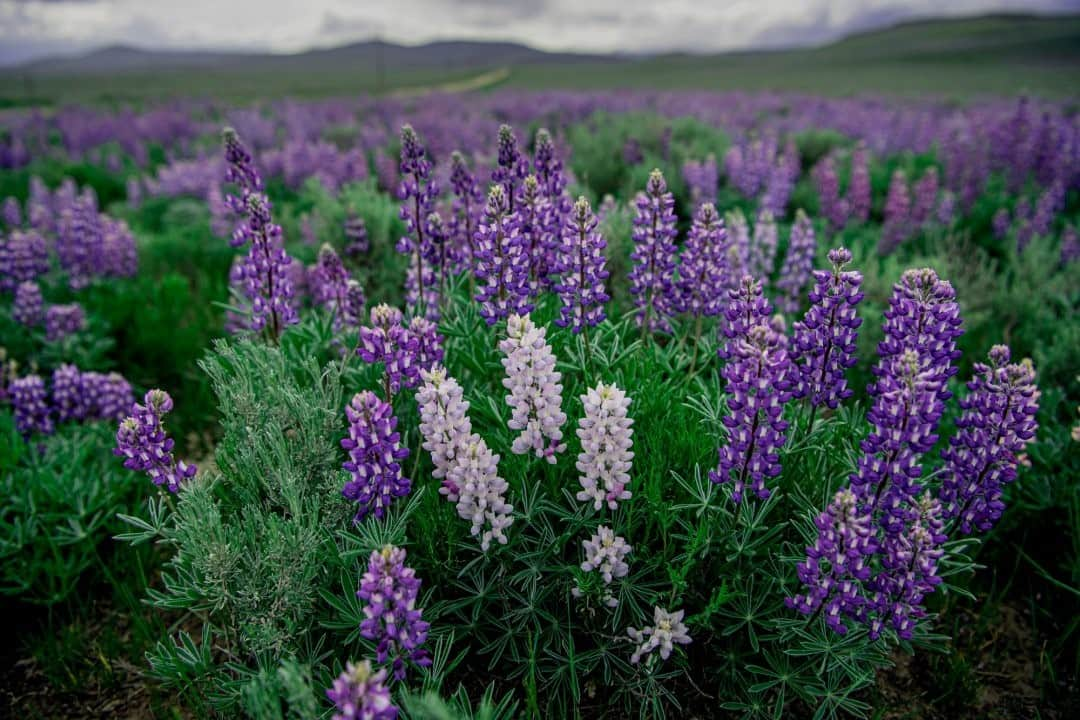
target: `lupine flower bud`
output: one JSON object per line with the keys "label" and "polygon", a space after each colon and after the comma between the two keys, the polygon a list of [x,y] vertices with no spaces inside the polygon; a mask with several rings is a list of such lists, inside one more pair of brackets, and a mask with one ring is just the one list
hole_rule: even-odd
{"label": "lupine flower bud", "polygon": [[877,548],[877,541],[872,527],[870,514],[848,487],[837,491],[832,504],[814,520],[818,533],[813,545],[806,548],[807,559],[797,566],[798,578],[806,586],[805,592],[786,599],[786,605],[809,616],[824,607],[823,614],[828,626],[841,635],[848,632],[842,618],[854,615],[860,607],[859,582],[870,579],[871,569],[868,563]]}
{"label": "lupine flower bud", "polygon": [[857,331],[863,321],[857,315],[857,306],[864,296],[860,290],[862,275],[855,271],[845,271],[844,267],[851,261],[851,253],[844,248],[837,248],[829,251],[829,258],[833,271],[814,271],[815,285],[810,294],[810,305],[801,321],[795,323],[792,346],[793,359],[797,366],[798,378],[793,394],[797,398],[807,398],[814,407],[823,406],[834,409],[854,392],[847,387],[845,372],[857,363],[856,352]]}
{"label": "lupine flower bud", "polygon": [[790,397],[791,367],[783,335],[772,327],[759,325],[750,329],[745,338],[738,337],[729,342],[728,355],[729,359],[722,372],[725,379],[729,412],[723,419],[729,441],[719,449],[719,463],[717,469],[709,474],[714,483],[733,482],[732,501],[738,504],[742,501],[744,488],[748,486],[760,499],[767,499],[771,493],[765,486],[766,481],[780,474],[779,451],[785,443],[788,423],[782,419],[783,405]]}
{"label": "lupine flower bud", "polygon": [[456,504],[459,517],[471,522],[471,535],[479,536],[482,552],[487,552],[493,540],[505,545],[508,540],[504,533],[513,521],[512,512],[514,508],[504,500],[509,484],[498,475],[499,455],[493,454],[479,435],[474,433],[459,447],[453,462],[449,467],[444,485],[447,497],[457,496]]}
{"label": "lupine flower bud", "polygon": [[733,340],[740,338],[747,339],[750,328],[759,325],[767,325],[772,311],[770,304],[763,294],[761,284],[748,275],[744,275],[737,287],[728,292],[728,300],[723,310],[724,314],[720,325],[722,334],[728,341],[717,350],[721,358],[729,358]]}
{"label": "lupine flower bud", "polygon": [[57,341],[69,335],[84,330],[86,318],[82,306],[76,303],[60,305],[53,305],[47,308],[45,316],[46,339],[50,341]]}
{"label": "lupine flower bud", "polygon": [[[582,541],[585,558],[581,565],[581,569],[586,572],[598,572],[606,586],[611,584],[614,579],[625,577],[630,571],[625,559],[632,549],[625,539],[616,535],[611,528],[601,525],[589,540]],[[614,607],[618,603],[608,591],[604,602],[610,607]]]}
{"label": "lupine flower bud", "polygon": [[55,428],[47,398],[44,381],[37,375],[30,375],[14,380],[10,386],[9,391],[15,417],[16,428],[25,438],[35,433],[52,434]]}
{"label": "lupine flower bud", "polygon": [[662,173],[656,168],[650,175],[645,191],[637,196],[633,235],[634,249],[630,256],[635,264],[629,275],[634,302],[638,310],[636,316],[638,324],[648,331],[671,332],[670,317],[675,313],[676,301],[672,279],[676,261],[676,249],[674,241],[677,234],[673,195],[668,190]]}
{"label": "lupine flower bud", "polygon": [[776,287],[783,293],[779,302],[780,310],[789,313],[795,313],[801,305],[804,289],[810,278],[816,252],[816,237],[812,223],[807,215],[801,209],[796,212],[796,218],[791,230],[787,251]]}
{"label": "lupine flower bud", "polygon": [[395,720],[398,716],[398,708],[393,705],[390,692],[386,685],[386,669],[373,671],[369,660],[364,660],[356,664],[349,662],[342,673],[334,680],[333,687],[326,691],[327,698],[335,705],[336,712],[332,715],[332,720]]}
{"label": "lupine flower bud", "polygon": [[480,284],[476,298],[481,304],[480,313],[489,326],[513,313],[522,314],[529,312],[533,307],[529,300],[529,260],[520,231],[520,223],[517,213],[511,212],[507,195],[502,185],[495,185],[490,189],[484,220],[477,231],[475,247],[476,257],[475,275]]}
{"label": "lupine flower bud", "polygon": [[648,656],[657,649],[662,660],[668,660],[676,644],[685,645],[691,642],[687,627],[683,622],[684,610],[669,612],[657,606],[654,610],[654,621],[652,626],[646,626],[640,630],[630,627],[627,631],[628,636],[637,646],[630,660],[631,664],[637,664],[644,657]]}
{"label": "lupine flower bud", "polygon": [[587,199],[580,197],[574,205],[563,228],[557,254],[557,265],[560,278],[554,287],[562,303],[560,318],[555,323],[561,327],[570,327],[574,333],[579,333],[586,327],[594,327],[605,319],[604,305],[610,298],[605,291],[604,282],[608,277],[604,252],[607,243],[596,229],[597,223]]}
{"label": "lupine flower bud", "polygon": [[967,385],[970,394],[960,400],[961,416],[956,422],[958,432],[950,440],[950,445],[942,453],[945,463],[942,474],[941,493],[945,518],[957,518],[959,529],[966,534],[990,529],[1003,512],[1002,487],[1016,478],[1018,459],[1027,444],[1034,440],[1037,423],[1036,418],[1040,393],[1035,384],[1035,371],[1029,360],[1016,364],[1009,364],[1010,354],[1007,346],[995,345],[990,352],[990,364],[975,363],[973,379]]}
{"label": "lupine flower bud", "polygon": [[403,387],[414,387],[417,381],[419,369],[415,361],[420,341],[401,325],[403,316],[400,310],[385,304],[381,304],[371,309],[370,314],[371,327],[360,328],[357,353],[366,363],[384,363],[388,387],[391,393],[396,393]]}
{"label": "lupine flower bud", "polygon": [[12,317],[21,324],[28,327],[35,327],[41,324],[44,318],[44,302],[40,288],[36,282],[30,281],[23,281],[17,286],[12,310]]}
{"label": "lupine flower bud", "polygon": [[368,390],[355,394],[345,411],[349,426],[349,436],[340,442],[350,458],[341,466],[353,476],[342,490],[342,495],[358,504],[354,522],[360,522],[370,514],[381,520],[394,499],[408,495],[411,488],[411,481],[402,475],[401,461],[408,457],[409,449],[399,445],[400,436],[396,431],[397,421],[391,406]]}
{"label": "lupine flower bud", "polygon": [[728,247],[728,238],[724,223],[711,202],[700,205],[681,255],[676,285],[679,310],[697,317],[719,315],[724,297],[725,270],[727,266],[726,251]]}
{"label": "lupine flower bud", "polygon": [[444,480],[440,493],[455,503],[459,498],[457,487],[448,483],[447,476],[449,469],[454,465],[463,445],[469,440],[472,434],[471,422],[468,415],[469,403],[463,397],[463,390],[456,380],[448,375],[444,367],[437,365],[429,370],[421,370],[420,375],[423,382],[416,396],[420,417],[420,432],[424,440],[422,447],[430,453],[434,467],[432,474],[434,478]]}
{"label": "lupine flower bud", "polygon": [[561,409],[562,395],[561,374],[555,369],[556,359],[546,339],[546,328],[538,327],[526,316],[515,315],[509,317],[507,323],[507,338],[499,342],[499,348],[506,356],[502,361],[507,377],[501,381],[510,394],[505,397],[512,410],[512,417],[508,424],[511,429],[521,431],[512,443],[512,453],[521,454],[532,452],[553,465],[556,461],[556,454],[565,450],[566,444],[562,442],[562,427],[567,418]]}
{"label": "lupine flower bud", "polygon": [[501,186],[507,199],[507,210],[512,213],[516,208],[520,185],[529,173],[529,160],[519,151],[517,139],[511,127],[505,124],[500,126],[498,133],[498,149],[497,166],[492,174],[492,182]]}
{"label": "lupine flower bud", "polygon": [[600,383],[581,397],[584,407],[584,415],[579,424],[577,434],[581,442],[581,450],[576,463],[582,489],[575,497],[582,502],[591,502],[595,510],[599,510],[605,505],[613,511],[618,507],[618,502],[630,499],[631,493],[628,488],[634,454],[632,450],[633,420],[627,413],[631,400],[624,391],[613,385]]}
{"label": "lupine flower bud", "polygon": [[364,608],[365,619],[359,624],[362,637],[376,642],[377,662],[382,663],[391,662],[395,679],[402,681],[406,676],[405,661],[410,661],[421,667],[430,667],[431,660],[427,650],[422,647],[427,638],[429,624],[422,619],[422,610],[416,608],[421,581],[416,578],[414,569],[405,566],[406,554],[405,549],[387,545],[380,550],[372,551],[367,570],[362,577],[357,596],[367,603]]}
{"label": "lupine flower bud", "polygon": [[170,493],[178,493],[182,484],[196,475],[197,468],[182,461],[176,461],[173,456],[174,441],[164,432],[163,417],[173,409],[173,401],[167,392],[153,388],[145,394],[143,404],[133,404],[128,417],[121,421],[116,436],[117,446],[113,451],[115,455],[125,458],[124,467],[130,470],[145,472],[156,486],[164,486]]}

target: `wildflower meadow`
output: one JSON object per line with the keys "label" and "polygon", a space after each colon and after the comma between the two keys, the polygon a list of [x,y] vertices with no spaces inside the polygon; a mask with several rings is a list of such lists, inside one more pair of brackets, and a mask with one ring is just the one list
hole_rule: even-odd
{"label": "wildflower meadow", "polygon": [[1080,120],[1075,101],[1011,95],[967,99],[689,90],[495,90],[232,101],[193,98],[0,109],[0,595],[12,623],[3,673],[11,716],[391,720],[395,718],[1065,718],[1080,707]]}

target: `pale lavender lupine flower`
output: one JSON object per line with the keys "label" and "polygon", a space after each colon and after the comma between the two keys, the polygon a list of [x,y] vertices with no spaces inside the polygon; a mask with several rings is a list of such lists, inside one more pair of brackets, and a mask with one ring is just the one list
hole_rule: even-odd
{"label": "pale lavender lupine flower", "polygon": [[449,375],[444,367],[436,364],[432,369],[419,371],[423,383],[417,392],[416,399],[420,415],[420,433],[424,440],[422,447],[430,453],[434,467],[432,474],[434,478],[444,480],[440,492],[451,501],[458,501],[458,488],[449,482],[447,475],[451,467],[455,464],[463,446],[472,436],[471,422],[468,415],[469,403],[463,396],[463,391],[459,383]]}
{"label": "pale lavender lupine flower", "polygon": [[561,408],[562,396],[562,375],[555,369],[556,359],[546,339],[546,328],[536,326],[528,315],[521,316],[513,314],[507,320],[507,338],[499,342],[499,349],[507,356],[501,361],[508,375],[501,381],[509,393],[505,400],[512,409],[512,417],[508,424],[511,429],[522,431],[513,441],[512,452],[519,455],[531,452],[552,464],[556,462],[556,454],[565,450],[562,428],[567,418]]}
{"label": "pale lavender lupine flower", "polygon": [[576,496],[579,501],[591,503],[596,511],[605,506],[614,511],[618,506],[618,502],[630,499],[631,493],[628,488],[634,454],[632,450],[633,419],[627,415],[631,399],[615,385],[601,382],[581,397],[585,413],[579,424],[577,434],[581,442],[581,450],[576,464],[582,489]]}
{"label": "pale lavender lupine flower", "polygon": [[513,507],[504,500],[509,485],[498,473],[499,455],[493,454],[479,435],[474,433],[467,441],[463,442],[447,474],[446,484],[454,489],[458,497],[456,503],[459,517],[471,521],[471,534],[480,538],[481,550],[486,553],[493,540],[505,545],[508,541],[504,531],[513,523]]}
{"label": "pale lavender lupine flower", "polygon": [[788,313],[795,313],[802,305],[803,293],[810,280],[816,251],[816,237],[813,225],[806,213],[799,209],[797,213],[795,222],[792,227],[787,251],[776,286],[783,294],[778,301],[779,309]]}
{"label": "pale lavender lupine flower", "polygon": [[631,627],[627,630],[628,637],[638,645],[630,659],[631,664],[637,664],[642,658],[650,655],[657,649],[662,660],[668,660],[676,644],[685,645],[691,642],[687,627],[683,622],[684,610],[669,612],[657,606],[654,609],[653,625],[638,629]]}

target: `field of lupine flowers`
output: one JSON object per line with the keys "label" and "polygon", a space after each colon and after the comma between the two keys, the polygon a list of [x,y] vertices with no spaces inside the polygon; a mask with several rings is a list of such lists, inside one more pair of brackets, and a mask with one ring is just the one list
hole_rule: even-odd
{"label": "field of lupine flowers", "polygon": [[6,110],[0,117],[0,587],[5,623],[0,714],[23,717],[300,718],[1067,718],[1080,709],[1080,119],[1073,104],[1027,99],[943,101],[702,92],[501,92],[264,103],[240,107],[191,100],[127,109]]}

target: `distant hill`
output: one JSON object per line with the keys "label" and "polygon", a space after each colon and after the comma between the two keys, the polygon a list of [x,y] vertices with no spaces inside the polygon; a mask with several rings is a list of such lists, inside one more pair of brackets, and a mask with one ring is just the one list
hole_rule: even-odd
{"label": "distant hill", "polygon": [[22,72],[37,75],[91,75],[109,73],[143,73],[149,71],[174,71],[196,68],[210,68],[220,72],[283,71],[340,71],[352,65],[373,65],[379,63],[389,69],[477,69],[524,65],[614,61],[615,56],[547,52],[512,42],[443,41],[411,46],[379,41],[366,41],[325,49],[317,49],[294,54],[153,50],[120,45],[107,47],[76,56],[41,59],[18,66]]}
{"label": "distant hill", "polygon": [[956,96],[1026,93],[1077,97],[1080,93],[1080,14],[1053,16],[995,14],[970,18],[918,20],[856,34],[819,47],[744,51],[714,54],[670,53],[647,56],[550,53],[513,42],[448,41],[412,46],[373,41],[289,54],[154,50],[116,45],[73,57],[43,59],[13,68],[0,68],[0,105],[51,102],[137,101],[151,97],[208,96],[236,100],[290,96],[309,97],[403,90],[481,88],[499,85],[538,89],[687,88],[721,90],[772,90],[835,94],[867,92]]}

